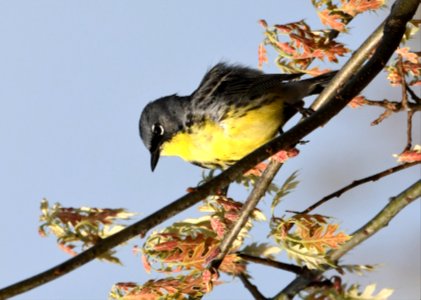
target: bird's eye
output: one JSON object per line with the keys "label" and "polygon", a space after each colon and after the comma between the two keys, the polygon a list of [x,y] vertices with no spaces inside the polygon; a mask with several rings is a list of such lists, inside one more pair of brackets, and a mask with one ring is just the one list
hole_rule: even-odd
{"label": "bird's eye", "polygon": [[154,135],[156,135],[160,136],[164,134],[164,129],[162,125],[158,123],[152,125],[152,131]]}

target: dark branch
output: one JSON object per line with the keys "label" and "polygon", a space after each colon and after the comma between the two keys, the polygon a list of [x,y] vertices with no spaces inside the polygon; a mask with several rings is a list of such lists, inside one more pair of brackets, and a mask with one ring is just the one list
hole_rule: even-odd
{"label": "dark branch", "polygon": [[272,160],[267,167],[263,173],[258,179],[255,186],[245,202],[239,215],[239,217],[232,228],[228,231],[221,242],[219,249],[219,253],[217,257],[211,262],[210,269],[218,269],[224,258],[228,253],[230,249],[232,244],[235,240],[239,233],[246,223],[250,215],[256,207],[259,201],[264,195],[273,179],[280,168],[282,164]]}
{"label": "dark branch", "polygon": [[306,209],[298,214],[307,214],[316,208],[333,198],[339,197],[345,192],[362,184],[372,181],[376,181],[384,177],[421,163],[421,162],[412,162],[414,163],[409,163],[396,166],[370,176],[354,181],[350,184],[324,197]]}
{"label": "dark branch", "polygon": [[294,273],[298,275],[300,275],[304,276],[308,269],[291,264],[284,263],[270,259],[266,258],[259,257],[239,252],[239,253],[236,254],[243,259],[247,261],[256,263],[268,266],[286,271]]}
{"label": "dark branch", "polygon": [[418,104],[421,104],[421,98],[408,86],[407,88],[408,92],[413,100]]}
{"label": "dark branch", "polygon": [[412,146],[412,123],[414,112],[415,111],[409,110],[407,113],[407,143],[404,149],[404,151],[411,150]]}
{"label": "dark branch", "polygon": [[245,274],[241,273],[238,276],[243,283],[244,285],[250,292],[256,300],[267,300],[267,298],[262,295],[255,285],[252,284],[249,280]]}

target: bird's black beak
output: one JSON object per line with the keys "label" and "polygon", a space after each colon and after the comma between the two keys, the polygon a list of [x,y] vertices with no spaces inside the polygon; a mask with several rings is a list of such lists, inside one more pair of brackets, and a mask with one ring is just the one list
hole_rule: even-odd
{"label": "bird's black beak", "polygon": [[150,146],[151,160],[151,169],[153,172],[159,160],[161,148],[162,139],[162,135],[160,135],[154,134],[152,138]]}
{"label": "bird's black beak", "polygon": [[159,160],[160,155],[160,151],[159,147],[156,147],[156,149],[151,150],[151,169],[153,172]]}

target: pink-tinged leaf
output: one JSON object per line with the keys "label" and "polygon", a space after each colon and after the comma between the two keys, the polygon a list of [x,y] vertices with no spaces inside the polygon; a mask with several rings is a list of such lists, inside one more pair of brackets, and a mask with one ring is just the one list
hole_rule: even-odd
{"label": "pink-tinged leaf", "polygon": [[387,68],[388,74],[387,78],[390,82],[391,85],[394,86],[400,85],[402,82],[402,77],[399,73],[396,67],[390,66],[388,67]]}
{"label": "pink-tinged leaf", "polygon": [[337,14],[334,13],[329,10],[325,10],[317,12],[322,23],[323,24],[327,26],[332,27],[331,28],[341,32],[345,31],[346,28],[341,15]]}
{"label": "pink-tinged leaf", "polygon": [[226,229],[226,224],[223,222],[217,217],[212,217],[210,221],[212,229],[214,230],[219,238],[221,238],[224,236]]}
{"label": "pink-tinged leaf", "polygon": [[268,61],[267,52],[263,43],[260,43],[258,49],[258,67],[261,69],[263,65],[263,63],[267,63]]}
{"label": "pink-tinged leaf", "polygon": [[147,258],[145,255],[142,255],[141,258],[143,266],[146,272],[149,273],[151,272],[152,267]]}
{"label": "pink-tinged leaf", "polygon": [[402,65],[404,73],[407,74],[409,74],[413,76],[421,76],[421,63],[415,63],[415,64],[409,61],[404,61]]}
{"label": "pink-tinged leaf", "polygon": [[397,161],[401,163],[405,163],[420,162],[421,160],[421,147],[418,145],[411,150],[409,150],[405,151],[398,155],[395,155],[396,158],[397,156]]}
{"label": "pink-tinged leaf", "polygon": [[177,246],[179,242],[177,241],[169,241],[167,242],[163,242],[157,245],[155,245],[154,250],[159,251],[170,251],[177,247]]}
{"label": "pink-tinged leaf", "polygon": [[269,158],[279,163],[285,163],[288,159],[296,156],[299,154],[299,150],[295,148],[285,151],[286,150],[281,150]]}
{"label": "pink-tinged leaf", "polygon": [[263,162],[261,162],[253,168],[248,171],[244,174],[245,176],[252,175],[257,176],[261,176],[263,172],[266,168],[267,167],[267,163]]}
{"label": "pink-tinged leaf", "polygon": [[265,29],[267,29],[268,25],[266,21],[263,19],[262,19],[258,21],[261,26]]}
{"label": "pink-tinged leaf", "polygon": [[354,0],[344,1],[342,0],[343,6],[339,8],[342,11],[352,16],[356,16],[356,15],[364,12],[370,10],[376,10],[380,8],[384,5],[385,1],[383,0]]}
{"label": "pink-tinged leaf", "polygon": [[237,212],[227,212],[224,214],[224,218],[230,221],[234,222],[238,219],[238,215],[239,216]]}
{"label": "pink-tinged leaf", "polygon": [[295,53],[296,49],[289,44],[290,43],[284,42],[276,42],[276,46],[281,50],[287,54],[289,54],[291,55]]}
{"label": "pink-tinged leaf", "polygon": [[73,256],[76,256],[77,254],[78,253],[73,250],[76,247],[72,245],[68,245],[60,243],[58,245],[60,249],[69,254]]}
{"label": "pink-tinged leaf", "polygon": [[210,251],[205,261],[205,264],[208,264],[215,258],[219,255],[220,251],[219,247],[216,247]]}
{"label": "pink-tinged leaf", "polygon": [[[208,269],[205,269],[202,274],[202,281],[205,287],[205,290],[208,294],[211,290],[212,292],[213,285],[213,281],[215,281],[217,280]],[[217,274],[217,272],[214,273]]]}
{"label": "pink-tinged leaf", "polygon": [[360,95],[355,97],[347,104],[352,108],[356,108],[360,107],[364,105],[366,98],[362,95]]}
{"label": "pink-tinged leaf", "polygon": [[410,48],[409,47],[405,47],[403,48],[398,48],[395,52],[404,59],[405,59],[411,62],[412,63],[417,64],[419,59],[419,57],[416,53],[412,52],[409,51]]}
{"label": "pink-tinged leaf", "polygon": [[39,228],[38,232],[41,237],[46,237],[47,235],[47,234],[44,228]]}

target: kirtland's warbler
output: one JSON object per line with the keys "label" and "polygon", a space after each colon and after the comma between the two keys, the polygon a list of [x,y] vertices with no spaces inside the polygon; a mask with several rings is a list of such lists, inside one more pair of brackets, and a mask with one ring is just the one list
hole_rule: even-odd
{"label": "kirtland's warbler", "polygon": [[281,130],[283,123],[303,107],[303,98],[309,95],[320,93],[336,72],[332,72],[309,79],[299,80],[293,80],[303,74],[265,74],[258,70],[236,65],[230,65],[219,63],[207,72],[196,90],[189,96],[172,95],[160,98],[148,104],[142,112],[139,123],[140,136],[151,155],[151,167],[153,171],[156,166],[160,156],[178,156],[191,163],[208,168],[225,168],[269,141]]}

